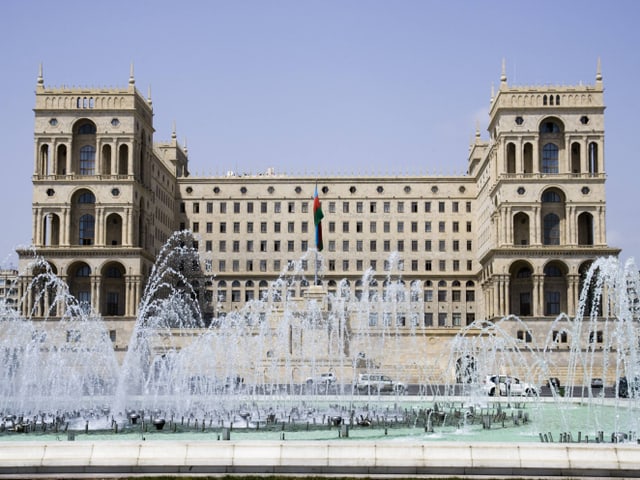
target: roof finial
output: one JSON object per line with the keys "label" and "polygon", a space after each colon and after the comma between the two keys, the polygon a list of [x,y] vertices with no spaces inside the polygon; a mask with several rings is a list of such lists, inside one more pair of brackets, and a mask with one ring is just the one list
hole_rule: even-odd
{"label": "roof finial", "polygon": [[495,99],[495,87],[492,81],[491,88],[491,92],[490,105],[492,105]]}
{"label": "roof finial", "polygon": [[39,68],[37,82],[38,87],[43,88],[44,86],[43,72],[43,68],[42,61],[39,65]]}
{"label": "roof finial", "polygon": [[134,70],[134,65],[131,61],[130,68],[129,85],[135,85]]}
{"label": "roof finial", "polygon": [[602,81],[601,61],[600,57],[598,57],[597,62],[596,82],[597,83],[601,83]]}
{"label": "roof finial", "polygon": [[172,124],[172,132],[171,136],[172,140],[176,140],[177,137],[176,132],[176,124],[175,119]]}
{"label": "roof finial", "polygon": [[152,106],[151,86],[151,85],[148,86],[147,102],[150,107]]}
{"label": "roof finial", "polygon": [[187,155],[188,155],[187,138],[185,135],[184,142],[184,146],[183,150],[186,156]]}
{"label": "roof finial", "polygon": [[476,119],[476,123],[475,138],[475,142],[476,144],[480,142],[480,130],[479,121],[480,120]]}
{"label": "roof finial", "polygon": [[507,81],[506,70],[506,61],[504,57],[502,60],[502,67],[500,80],[501,82],[501,86],[502,84],[506,85]]}

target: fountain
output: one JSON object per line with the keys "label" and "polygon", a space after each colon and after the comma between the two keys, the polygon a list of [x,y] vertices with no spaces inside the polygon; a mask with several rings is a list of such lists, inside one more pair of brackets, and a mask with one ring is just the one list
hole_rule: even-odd
{"label": "fountain", "polygon": [[[301,269],[294,265],[257,300],[206,325],[200,312],[198,286],[205,283],[189,232],[178,232],[161,253],[148,282],[128,350],[120,362],[101,319],[86,306],[76,301],[43,260],[34,261],[35,275],[30,291],[34,311],[46,304],[52,310],[42,318],[21,318],[13,306],[1,304],[0,441],[61,439],[119,440],[123,441],[161,439],[275,441],[381,441],[424,442],[635,443],[639,429],[638,401],[633,388],[628,398],[606,398],[602,389],[591,388],[591,375],[596,369],[614,378],[640,379],[638,351],[638,272],[632,260],[621,266],[616,259],[598,259],[592,265],[576,319],[561,315],[553,322],[543,346],[513,337],[512,330],[528,331],[524,321],[512,316],[495,322],[477,321],[461,329],[453,341],[442,370],[448,374],[435,376],[431,358],[419,358],[411,365],[412,377],[421,379],[406,396],[400,392],[359,394],[353,387],[357,370],[377,368],[374,351],[394,356],[399,349],[397,328],[421,313],[413,300],[422,287],[418,282],[407,287],[401,278],[386,277],[383,299],[366,288],[376,282],[374,271],[367,271],[354,298],[346,281],[327,296],[305,284]],[[483,381],[488,375],[504,372],[518,372],[521,381],[537,386],[531,397],[488,397]],[[541,396],[543,382],[554,374],[560,337],[571,338],[562,390],[551,387],[548,396]],[[338,383],[319,384],[302,380],[328,370],[337,373]],[[308,292],[305,300],[287,295],[294,282],[302,282]],[[417,328],[410,328],[410,343],[420,352],[421,338]],[[406,367],[384,372],[402,381]],[[604,343],[580,341],[603,331]],[[370,325],[377,335],[368,335],[352,325]],[[400,261],[394,254],[388,264]]]}

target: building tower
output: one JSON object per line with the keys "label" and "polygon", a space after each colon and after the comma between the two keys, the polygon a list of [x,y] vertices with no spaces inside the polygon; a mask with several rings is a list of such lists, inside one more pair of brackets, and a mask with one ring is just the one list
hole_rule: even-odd
{"label": "building tower", "polygon": [[575,315],[581,288],[581,278],[594,258],[618,254],[619,250],[608,247],[606,242],[605,199],[604,116],[603,83],[599,60],[595,84],[572,86],[512,86],[508,85],[504,62],[498,93],[492,96],[489,115],[489,143],[475,142],[470,159],[470,170],[479,180],[478,211],[483,212],[478,231],[478,259],[482,267],[480,278],[483,294],[485,318],[494,319],[514,314],[520,317],[554,317],[563,312]]}
{"label": "building tower", "polygon": [[[132,66],[128,84],[125,88],[91,89],[64,86],[52,88],[45,87],[41,66],[36,87],[35,126],[35,160],[33,180],[33,204],[32,249],[18,251],[21,272],[26,272],[35,255],[46,258],[54,273],[67,283],[70,291],[80,303],[92,308],[104,317],[111,331],[111,336],[126,339],[138,306],[146,279],[162,244],[174,230],[174,202],[176,175],[188,175],[186,155],[174,139],[153,149],[153,111],[150,96],[146,99],[136,90]],[[32,313],[35,317],[56,314],[56,310],[44,300]],[[27,275],[21,278],[21,289],[29,295],[26,289],[32,277]],[[24,302],[22,315],[28,315],[32,302]]]}

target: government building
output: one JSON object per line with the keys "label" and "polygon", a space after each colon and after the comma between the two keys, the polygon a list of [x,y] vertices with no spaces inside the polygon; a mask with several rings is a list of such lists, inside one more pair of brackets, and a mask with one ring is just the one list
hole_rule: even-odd
{"label": "government building", "polygon": [[[37,80],[35,96],[32,250],[19,250],[20,295],[27,294],[35,271],[29,271],[34,252],[42,256],[79,302],[101,314],[116,348],[125,352],[149,277],[161,249],[176,231],[190,230],[199,256],[197,292],[205,328],[216,328],[231,314],[265,298],[276,280],[282,279],[281,295],[270,296],[269,303],[314,297],[325,310],[335,309],[336,294],[357,303],[387,297],[387,287],[396,279],[408,292],[400,308],[371,310],[364,321],[350,320],[350,337],[355,342],[359,330],[375,331],[393,325],[393,334],[400,340],[395,353],[363,352],[361,346],[340,347],[343,356],[377,356],[378,366],[406,361],[407,357],[442,355],[457,332],[476,321],[493,322],[513,314],[527,324],[513,323],[513,336],[521,342],[543,344],[551,324],[561,312],[574,317],[585,273],[596,257],[617,256],[620,250],[607,245],[606,223],[603,79],[598,63],[593,85],[539,86],[510,85],[503,66],[498,88],[491,92],[486,141],[477,133],[469,148],[466,173],[458,176],[383,175],[371,176],[286,175],[267,167],[260,173],[199,177],[190,175],[188,149],[177,141],[175,131],[168,141],[155,140],[152,100],[137,89],[132,67],[128,84],[121,88],[47,87],[41,67]],[[22,303],[22,314],[34,318],[57,315],[45,296],[38,304]],[[316,188],[322,207],[323,250],[316,249],[313,207]],[[411,355],[401,340],[411,332]],[[565,335],[557,334],[556,345],[568,341]],[[323,368],[334,369],[327,357]]]}

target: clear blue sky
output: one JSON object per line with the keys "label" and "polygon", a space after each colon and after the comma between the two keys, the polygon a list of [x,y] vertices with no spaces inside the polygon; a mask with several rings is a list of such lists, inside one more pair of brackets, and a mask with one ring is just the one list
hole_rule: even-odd
{"label": "clear blue sky", "polygon": [[622,259],[640,255],[640,224],[638,214],[640,163],[636,141],[640,138],[635,120],[640,104],[640,27],[640,2],[634,1],[386,1],[250,1],[67,1],[0,1],[0,43],[2,51],[0,94],[3,179],[1,221],[5,227],[0,240],[1,266],[15,264],[14,247],[31,243],[31,176],[33,172],[33,106],[38,64],[43,63],[45,85],[126,86],[132,62],[138,89],[145,94],[150,86],[155,114],[155,141],[169,139],[175,121],[179,140],[187,143],[192,174],[198,176],[225,172],[258,173],[271,166],[278,172],[358,175],[373,173],[443,174],[465,172],[469,143],[478,122],[485,139],[491,84],[498,86],[502,59],[506,59],[509,84],[560,84],[593,83],[598,56],[602,59],[606,105],[606,147],[608,244],[623,248]]}

